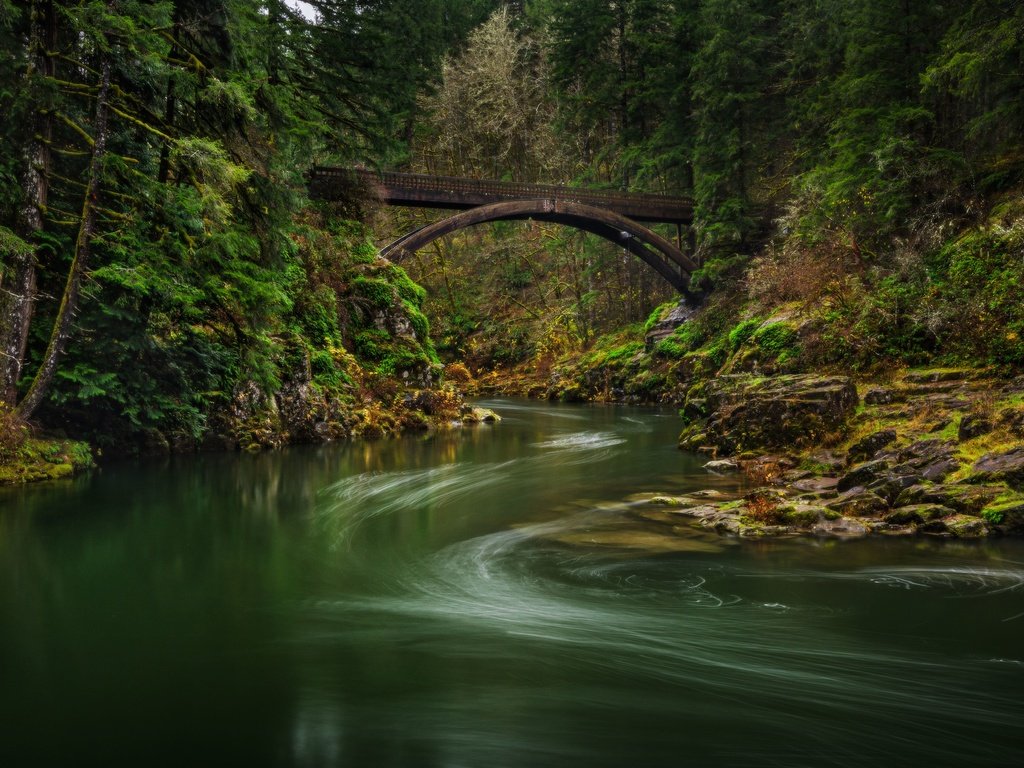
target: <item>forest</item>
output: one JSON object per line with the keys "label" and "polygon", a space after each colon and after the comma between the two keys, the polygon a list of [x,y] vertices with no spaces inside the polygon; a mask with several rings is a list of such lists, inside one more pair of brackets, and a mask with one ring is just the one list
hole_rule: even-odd
{"label": "forest", "polygon": [[[458,415],[462,394],[477,387],[569,398],[685,403],[694,386],[730,369],[788,373],[840,371],[879,377],[908,366],[960,367],[1013,376],[1024,367],[1024,144],[1024,7],[1009,0],[528,0],[314,0],[296,5],[279,0],[0,0],[0,458],[7,462],[35,433],[85,439],[110,452],[250,448],[414,429]],[[396,265],[377,257],[377,247],[437,214],[383,208],[366,199],[331,205],[309,199],[305,174],[315,165],[338,165],[688,196],[695,207],[686,247],[702,267],[691,277],[691,292],[702,299],[692,319],[657,339],[648,335],[680,297],[656,274],[623,250],[575,230],[534,222],[500,223],[461,232]]]}

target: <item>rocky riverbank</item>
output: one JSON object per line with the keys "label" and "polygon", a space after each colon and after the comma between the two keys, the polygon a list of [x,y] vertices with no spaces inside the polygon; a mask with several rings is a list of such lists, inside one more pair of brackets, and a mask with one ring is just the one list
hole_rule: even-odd
{"label": "rocky riverbank", "polygon": [[909,370],[884,381],[857,381],[841,376],[784,375],[763,377],[749,375],[721,376],[695,391],[682,408],[686,422],[679,446],[707,454],[709,472],[744,472],[757,487],[734,499],[712,491],[681,497],[652,495],[634,509],[635,514],[652,522],[678,524],[682,520],[723,533],[749,537],[807,534],[819,536],[926,535],[967,538],[1024,533],[1024,379],[1002,380],[971,369]]}
{"label": "rocky riverbank", "polygon": [[[238,388],[228,406],[211,415],[209,430],[201,438],[177,432],[146,431],[107,450],[95,449],[95,455],[130,455],[155,456],[177,453],[277,449],[286,445],[357,439],[374,439],[406,433],[427,433],[501,421],[494,411],[469,404],[455,385],[447,384],[428,389],[403,389],[397,382],[377,380],[371,396],[368,383],[361,384],[364,396],[357,398],[335,398],[310,382],[292,382],[270,396],[254,384]],[[31,437],[27,428],[6,419],[0,444],[0,486],[70,477],[95,467],[94,449],[88,442],[41,436]]]}

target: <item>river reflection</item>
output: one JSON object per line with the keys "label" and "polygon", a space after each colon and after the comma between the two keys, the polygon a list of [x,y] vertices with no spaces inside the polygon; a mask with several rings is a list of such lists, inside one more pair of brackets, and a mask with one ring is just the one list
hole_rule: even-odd
{"label": "river reflection", "polygon": [[735,490],[739,479],[710,476],[673,446],[678,423],[670,411],[498,401],[484,403],[506,417],[502,424],[409,439],[299,449],[255,456],[219,455],[113,465],[75,482],[0,492],[0,765],[178,765],[185,761],[274,766],[793,765],[1003,765],[1020,758],[1024,699],[1024,548],[1013,540],[972,544],[917,540],[741,542],[698,531],[657,532],[631,515],[631,496],[640,491]]}

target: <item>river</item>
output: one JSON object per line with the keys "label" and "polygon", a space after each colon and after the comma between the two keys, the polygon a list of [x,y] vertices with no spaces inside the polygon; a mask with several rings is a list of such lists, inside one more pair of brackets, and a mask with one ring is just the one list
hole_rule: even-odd
{"label": "river", "polygon": [[238,765],[253,766],[964,766],[1020,764],[1024,753],[1024,545],[1016,540],[964,543],[930,540],[740,542],[696,531],[665,535],[630,518],[629,498],[640,490],[678,493],[711,486],[730,491],[740,480],[710,476],[674,446],[679,421],[671,411],[498,400],[481,403],[503,414],[503,423],[426,437],[300,448],[259,455],[209,455],[112,464],[86,478],[0,492],[0,766]]}

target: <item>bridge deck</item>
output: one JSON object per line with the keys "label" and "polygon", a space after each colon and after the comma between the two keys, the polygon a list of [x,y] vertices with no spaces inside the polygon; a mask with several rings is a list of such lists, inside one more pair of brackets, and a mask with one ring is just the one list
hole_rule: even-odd
{"label": "bridge deck", "polygon": [[693,206],[690,199],[648,194],[596,191],[552,185],[494,181],[429,175],[391,172],[376,173],[367,170],[319,166],[309,173],[309,189],[314,198],[329,200],[347,199],[361,192],[390,205],[464,210],[498,202],[530,200],[559,200],[610,210],[637,221],[688,224],[692,222]]}

